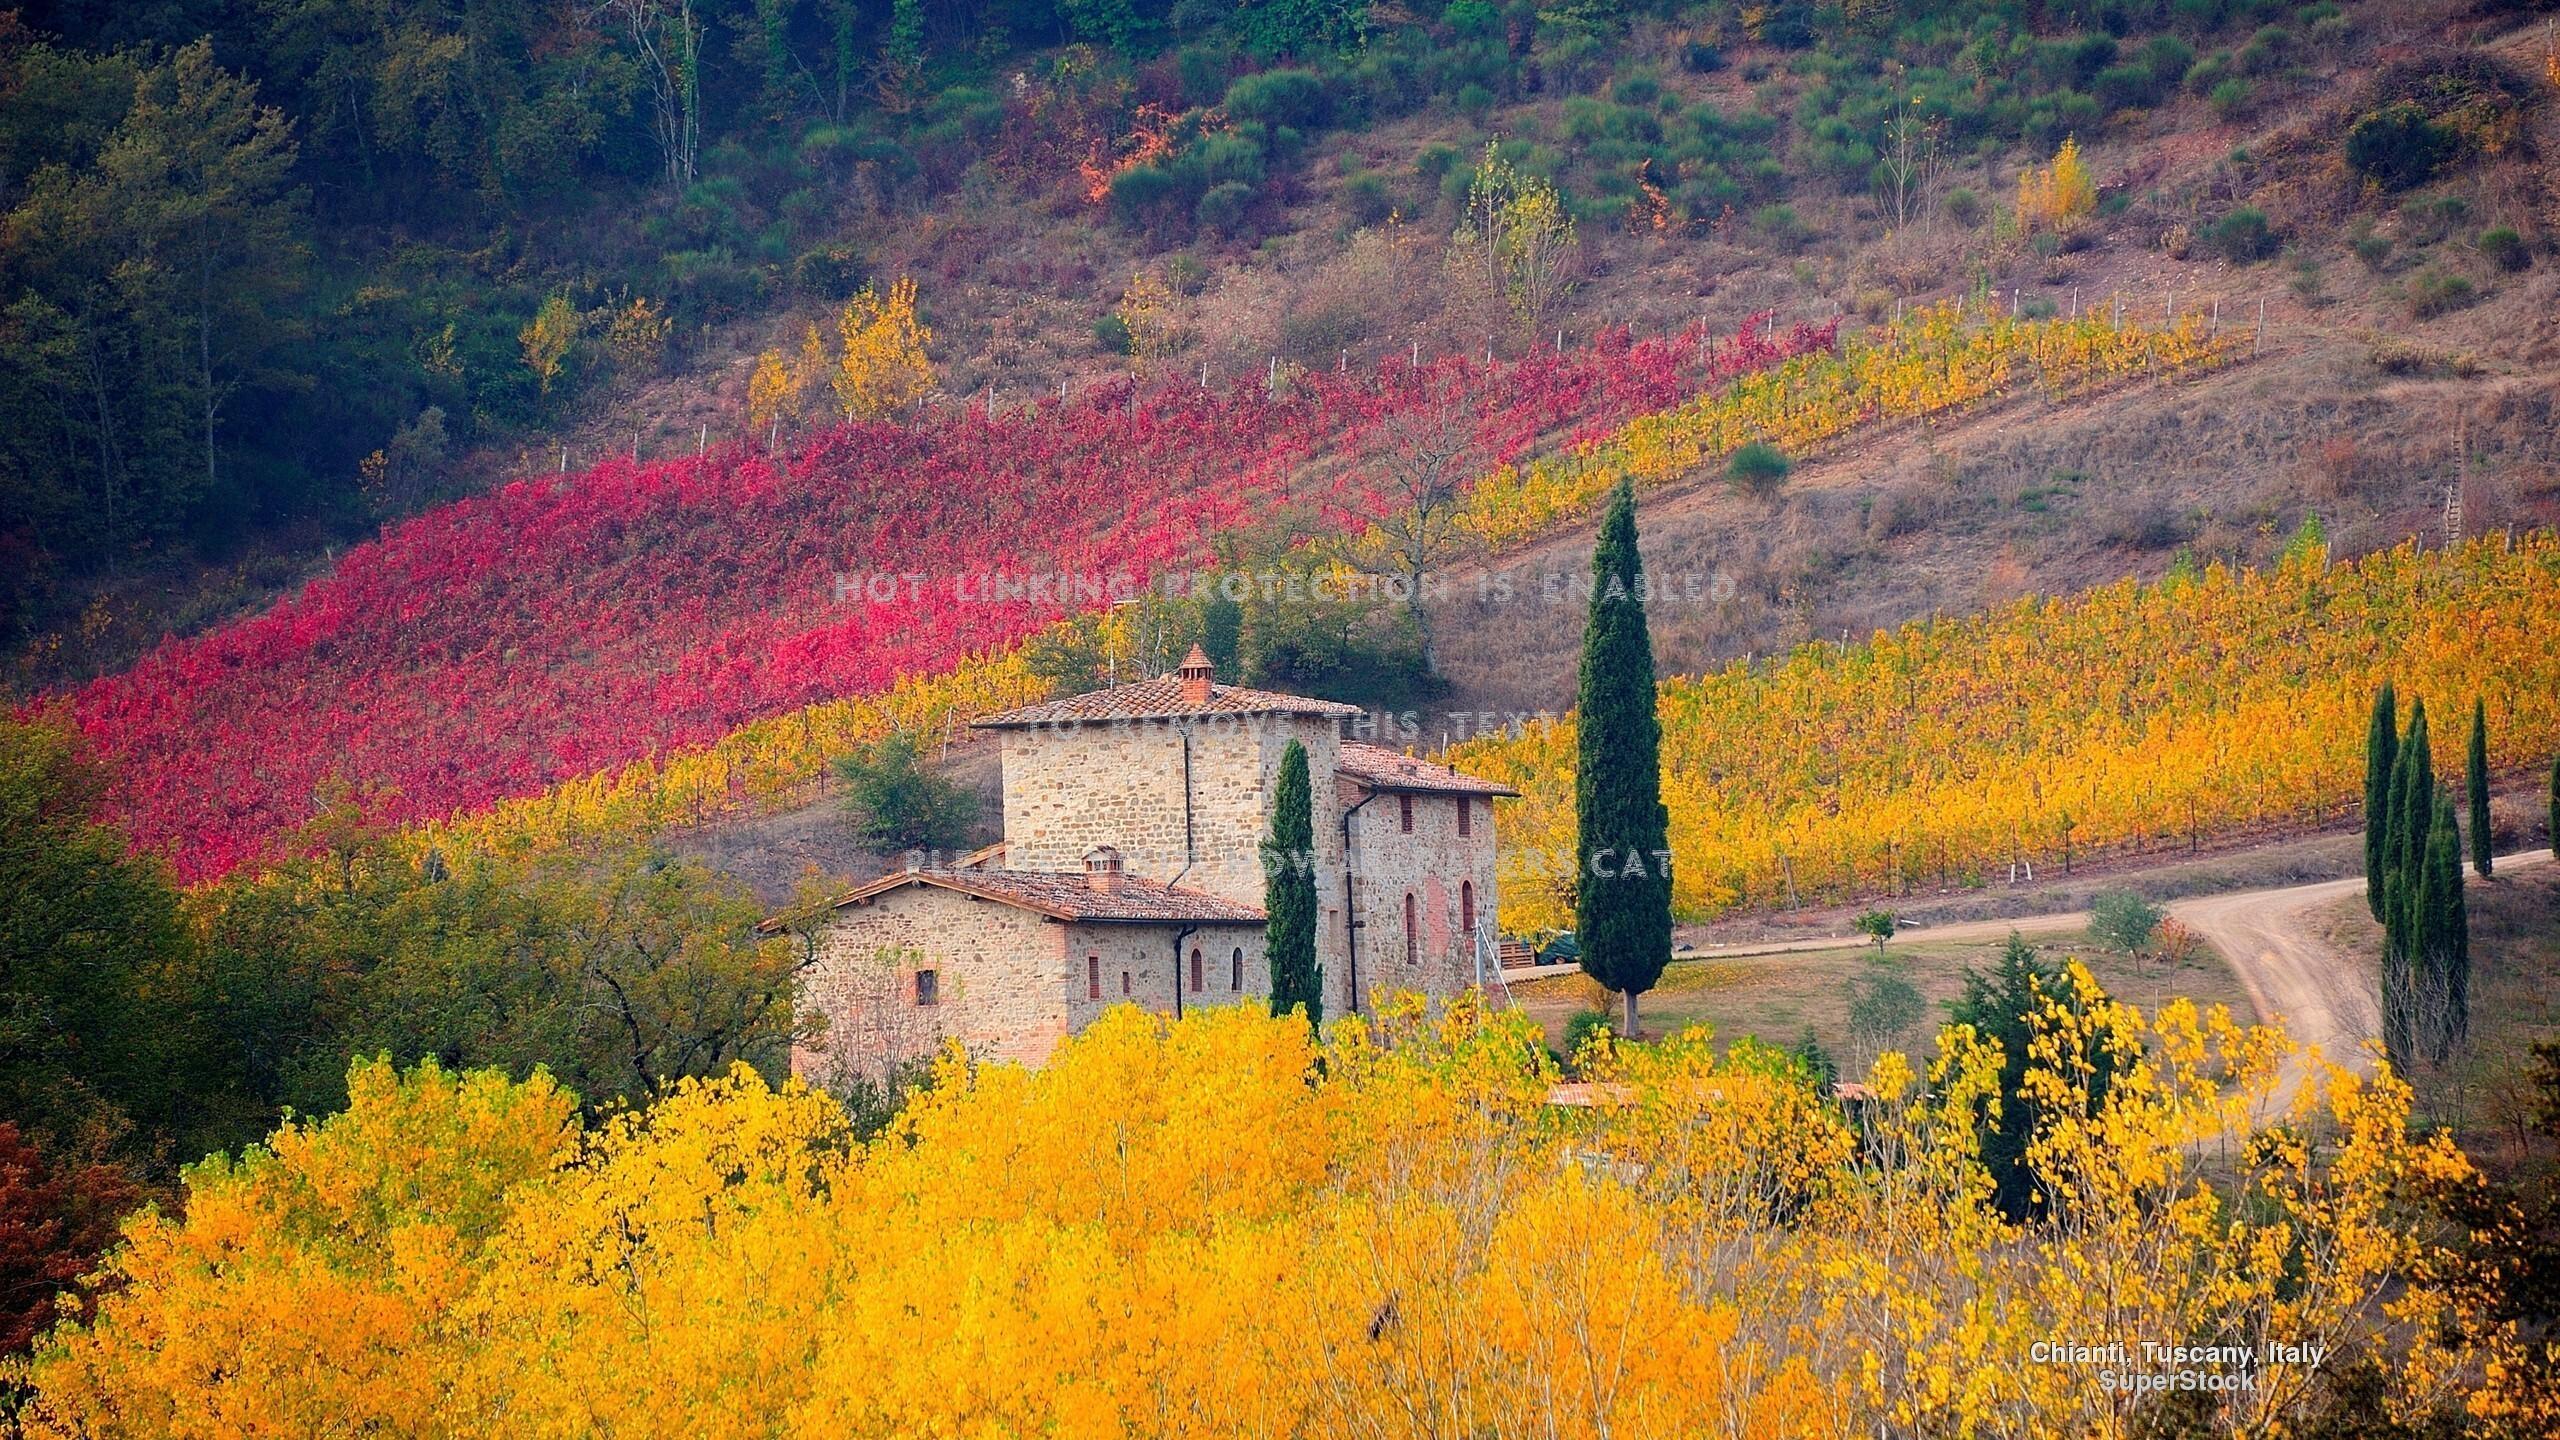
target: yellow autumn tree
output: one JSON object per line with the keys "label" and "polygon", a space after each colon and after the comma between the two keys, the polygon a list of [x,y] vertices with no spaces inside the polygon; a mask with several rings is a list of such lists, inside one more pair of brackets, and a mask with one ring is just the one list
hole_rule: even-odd
{"label": "yellow autumn tree", "polygon": [[546,297],[531,321],[518,333],[525,367],[536,376],[540,392],[547,396],[582,333],[586,320],[563,292]]}
{"label": "yellow autumn tree", "polygon": [[1135,272],[1115,312],[1127,330],[1132,374],[1142,377],[1180,351],[1187,339],[1182,329],[1176,299],[1171,286],[1153,269]]}
{"label": "yellow autumn tree", "polygon": [[2067,137],[2047,166],[2029,168],[2020,174],[2017,209],[2021,233],[2066,231],[2094,210],[2096,202],[2095,180],[2082,160],[2075,137]]}
{"label": "yellow autumn tree", "polygon": [[841,346],[832,384],[844,416],[858,420],[883,420],[901,415],[930,390],[935,378],[926,350],[933,336],[917,315],[915,281],[901,278],[885,297],[868,285],[843,308],[838,323]]}
{"label": "yellow autumn tree", "polygon": [[[2107,1000],[2080,970],[2035,1019],[2024,1084],[2046,1116],[2028,1159],[2057,1201],[2053,1218],[2014,1226],[1989,1205],[1978,1112],[2000,1095],[2001,1050],[1959,1026],[1928,1057],[1882,1056],[1852,1113],[1774,1049],[1692,1033],[1596,1056],[1593,1105],[1552,1105],[1553,1064],[1523,1015],[1405,996],[1327,1033],[1244,1006],[1196,1008],[1180,1020],[1115,1006],[1035,1072],[947,1053],[884,1134],[863,1141],[831,1098],[739,1069],[582,1132],[549,1082],[358,1067],[347,1114],[281,1132],[270,1149],[192,1171],[184,1210],[136,1219],[94,1319],[56,1331],[24,1371],[31,1436],[805,1434],[852,1436],[1524,1436],[1571,1440],[1920,1434],[2130,1438],[2163,1417],[2102,1384],[2100,1368],[2033,1359],[2055,1337],[2318,1341],[2326,1361],[2268,1356],[2251,1391],[2179,1419],[2195,1434],[2269,1436],[2302,1426],[2353,1363],[2382,1361],[2386,1385],[2356,1402],[2396,1421],[2467,1421],[2473,1434],[2524,1436],[2549,1415],[2501,1386],[2527,1356],[2516,1326],[2407,1281],[2447,1254],[2409,1194],[2470,1179],[2449,1142],[2409,1134],[2407,1087],[2306,1062],[2281,1035],[2175,1003],[2153,1017]],[[2103,1086],[2086,1056],[2115,1057]]]}

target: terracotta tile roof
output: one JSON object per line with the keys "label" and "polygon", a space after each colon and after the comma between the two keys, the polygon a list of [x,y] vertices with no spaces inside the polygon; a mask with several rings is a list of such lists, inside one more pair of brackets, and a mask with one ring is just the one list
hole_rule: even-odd
{"label": "terracotta tile roof", "polygon": [[1206,704],[1187,703],[1179,675],[1168,675],[983,717],[971,722],[974,728],[1021,728],[1103,722],[1276,714],[1291,714],[1337,718],[1355,717],[1364,713],[1359,707],[1301,696],[1222,684],[1213,685]]}
{"label": "terracotta tile roof", "polygon": [[1183,923],[1262,924],[1264,911],[1197,890],[1123,874],[1114,893],[1092,889],[1085,874],[1002,869],[955,869],[934,867],[890,872],[831,900],[834,908],[862,904],[892,890],[915,884],[932,885],[1065,920],[1104,923]]}
{"label": "terracotta tile roof", "polygon": [[1358,741],[1343,741],[1336,772],[1372,790],[1389,792],[1513,796],[1521,793],[1511,787],[1464,774],[1448,766],[1412,757],[1384,746]]}

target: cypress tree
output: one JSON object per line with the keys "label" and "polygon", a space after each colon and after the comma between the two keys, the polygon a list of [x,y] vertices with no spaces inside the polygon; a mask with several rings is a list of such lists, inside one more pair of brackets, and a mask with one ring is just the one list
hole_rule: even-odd
{"label": "cypress tree", "polygon": [[2391,778],[2383,861],[2381,918],[2384,928],[2382,991],[2385,1048],[2395,1067],[2406,1071],[2421,1040],[2415,1021],[2423,999],[2424,961],[2419,949],[2414,918],[2427,838],[2434,814],[2432,761],[2424,704],[2422,699],[2412,704],[2408,729],[2397,746]]}
{"label": "cypress tree", "polygon": [[2387,680],[2375,695],[2368,735],[2364,801],[2365,833],[2365,874],[2369,907],[2376,921],[2385,919],[2386,861],[2397,742],[2396,694]]}
{"label": "cypress tree", "polygon": [[2485,878],[2491,874],[2490,797],[2484,701],[2475,697],[2466,752],[2466,777],[2471,865],[2476,874]]}
{"label": "cypress tree", "polygon": [[1632,484],[1622,479],[1604,516],[1593,560],[1593,589],[1584,638],[1579,682],[1576,799],[1578,829],[1577,926],[1581,965],[1596,981],[1624,997],[1626,1036],[1638,1034],[1638,996],[1656,983],[1670,955],[1671,929],[1667,812],[1660,798],[1660,737],[1654,665],[1647,625]]}
{"label": "cypress tree", "polygon": [[2424,862],[2424,852],[2435,809],[2434,776],[2429,726],[2423,699],[2412,704],[2408,728],[2399,745],[2396,761],[2397,778],[2392,806],[2388,876],[2401,886],[2404,904],[2414,890]]}
{"label": "cypress tree", "polygon": [[2438,797],[2420,873],[2416,878],[2412,908],[2414,969],[2418,982],[2418,1029],[2430,1059],[2441,1065],[2467,1030],[2468,957],[2460,837],[2455,813],[2449,798]]}
{"label": "cypress tree", "polygon": [[1322,1015],[1322,970],[1315,960],[1317,904],[1313,866],[1312,806],[1308,756],[1303,744],[1292,739],[1284,750],[1275,788],[1270,832],[1261,849],[1265,869],[1266,951],[1271,974],[1270,995],[1272,1014],[1281,1016],[1303,1006],[1312,1029],[1320,1027]]}

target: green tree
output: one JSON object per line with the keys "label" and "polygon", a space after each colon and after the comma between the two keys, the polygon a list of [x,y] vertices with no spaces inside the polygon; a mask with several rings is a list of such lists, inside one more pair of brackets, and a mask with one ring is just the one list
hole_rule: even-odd
{"label": "green tree", "polygon": [[1925,1016],[1927,1006],[1922,994],[1908,981],[1894,975],[1869,975],[1857,977],[1851,984],[1847,1021],[1854,1052],[1861,1061],[1871,1061],[1877,1054],[1895,1047],[1907,1031]]}
{"label": "green tree", "polygon": [[1266,953],[1270,967],[1272,1013],[1279,1016],[1303,1007],[1311,1028],[1321,1028],[1323,971],[1316,961],[1317,899],[1314,872],[1311,786],[1307,751],[1294,739],[1285,747],[1274,791],[1270,829],[1261,849],[1265,869]]}
{"label": "green tree", "polygon": [[1880,953],[1899,930],[1898,917],[1891,911],[1880,909],[1869,909],[1858,916],[1853,925],[1857,932],[1870,937]]}
{"label": "green tree", "polygon": [[1838,1067],[1826,1048],[1822,1046],[1812,1027],[1807,1024],[1790,1050],[1812,1083],[1818,1095],[1828,1097],[1838,1079]]}
{"label": "green tree", "polygon": [[1593,590],[1583,642],[1579,680],[1576,790],[1577,850],[1577,935],[1584,972],[1624,997],[1624,1034],[1639,1035],[1638,997],[1656,983],[1669,958],[1672,917],[1667,811],[1660,797],[1660,724],[1631,482],[1621,480],[1603,520],[1593,559]]}
{"label": "green tree", "polygon": [[2091,905],[2091,934],[2112,949],[2137,957],[2148,949],[2163,917],[2162,911],[2138,893],[2128,890],[2115,890],[2099,894]]}
{"label": "green tree", "polygon": [[2492,841],[2490,817],[2490,784],[2484,700],[2475,697],[2466,750],[2466,791],[2470,832],[2470,859],[2473,870],[2482,878],[2492,874]]}
{"label": "green tree", "polygon": [[2414,1030],[2432,1060],[2441,1065],[2467,1033],[2469,974],[2467,911],[2463,889],[2461,846],[2456,814],[2449,798],[2437,798],[2421,871],[2415,879],[2412,906],[2412,944],[2418,1012]]}
{"label": "green tree", "polygon": [[2432,761],[2424,702],[2420,699],[2411,706],[2410,719],[2395,756],[2389,831],[2385,844],[2383,981],[2382,988],[2385,1049],[2395,1065],[2405,1068],[2418,1052],[2421,962],[2417,947],[2417,893],[2435,810]]}
{"label": "green tree", "polygon": [[90,821],[105,784],[72,737],[59,729],[0,719],[0,896],[0,1076],[0,1113],[18,1121],[49,1151],[76,1154],[108,1139],[117,1153],[147,1167],[163,1166],[254,1135],[261,1117],[217,1067],[209,1020],[215,1002],[196,948],[181,921],[178,894],[160,861],[132,855],[128,836]]}
{"label": "green tree", "polygon": [[[2028,1150],[2040,1123],[2042,1108],[2023,1084],[2044,1003],[2051,998],[2077,1013],[2081,1002],[2069,992],[2060,971],[2039,962],[2032,947],[2013,931],[1996,968],[1988,974],[1967,969],[1964,995],[1950,1005],[1951,1022],[1971,1026],[1980,1037],[2001,1047],[2003,1058],[1998,1097],[1976,1110],[1978,1153],[1993,1179],[1993,1203],[2012,1221],[2023,1221],[2035,1215],[2044,1202],[2028,1159]],[[2092,1115],[2102,1106],[2120,1058],[2109,1048],[2094,1048],[2083,1056],[2093,1073],[2088,1095]]]}
{"label": "green tree", "polygon": [[1217,673],[1223,676],[1239,676],[1239,647],[1243,617],[1240,605],[1221,590],[1211,594],[1202,601],[1200,609],[1200,643]]}
{"label": "green tree", "polygon": [[2397,743],[2396,695],[2388,680],[2376,693],[2368,732],[2364,800],[2364,841],[2366,896],[2371,913],[2378,922],[2385,919],[2386,882],[2389,869],[2391,816]]}
{"label": "green tree", "polygon": [[833,770],[845,787],[848,816],[855,832],[867,845],[887,849],[951,849],[965,842],[978,818],[978,799],[970,790],[935,772],[925,760],[919,739],[911,734],[897,732],[836,760]]}

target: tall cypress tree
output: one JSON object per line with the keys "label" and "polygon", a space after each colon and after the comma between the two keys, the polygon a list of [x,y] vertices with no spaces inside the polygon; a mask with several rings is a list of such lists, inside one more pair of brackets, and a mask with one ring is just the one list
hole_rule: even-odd
{"label": "tall cypress tree", "polygon": [[2365,874],[2369,907],[2376,921],[2385,919],[2385,882],[2387,875],[2387,849],[2397,743],[2396,697],[2394,687],[2387,680],[2375,695],[2368,734],[2364,800],[2365,834]]}
{"label": "tall cypress tree", "polygon": [[2466,751],[2466,776],[2471,866],[2480,877],[2490,876],[2492,867],[2490,821],[2490,797],[2484,701],[2476,695]]}
{"label": "tall cypress tree", "polygon": [[2434,773],[2428,720],[2423,699],[2412,704],[2409,724],[2398,748],[2387,879],[2400,887],[2404,906],[2414,890],[2424,862],[2424,850],[2435,813]]}
{"label": "tall cypress tree", "polygon": [[1265,869],[1266,951],[1271,973],[1270,1002],[1274,1016],[1303,1007],[1312,1029],[1320,1028],[1323,1004],[1321,967],[1315,962],[1317,903],[1314,874],[1311,790],[1308,755],[1301,743],[1292,739],[1285,748],[1274,792],[1271,827],[1261,849]]}
{"label": "tall cypress tree", "polygon": [[2437,798],[2412,906],[2414,971],[2417,979],[2417,1030],[2430,1058],[2441,1065],[2467,1030],[2468,978],[2467,914],[2464,902],[2460,837],[2455,813],[2449,797]]}
{"label": "tall cypress tree", "polygon": [[2415,919],[2418,883],[2423,871],[2426,843],[2434,815],[2433,772],[2424,703],[2421,699],[2412,704],[2408,729],[2398,745],[2394,759],[2383,858],[2381,918],[2384,926],[2382,990],[2385,1047],[2394,1065],[2405,1072],[2423,1040],[2416,1023],[2423,996],[2423,958],[2420,954]]}
{"label": "tall cypress tree", "polygon": [[1638,996],[1656,983],[1670,955],[1671,927],[1667,812],[1660,798],[1660,738],[1654,665],[1646,618],[1632,484],[1622,479],[1603,520],[1593,559],[1594,587],[1584,636],[1579,685],[1576,808],[1578,826],[1577,927],[1581,966],[1593,979],[1624,996],[1625,1034],[1638,1033]]}

